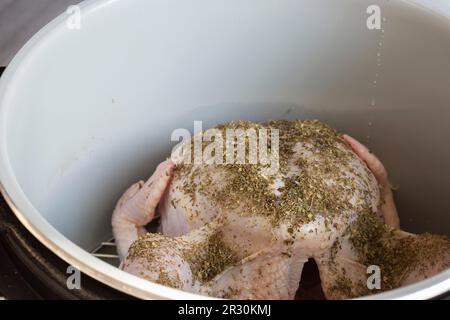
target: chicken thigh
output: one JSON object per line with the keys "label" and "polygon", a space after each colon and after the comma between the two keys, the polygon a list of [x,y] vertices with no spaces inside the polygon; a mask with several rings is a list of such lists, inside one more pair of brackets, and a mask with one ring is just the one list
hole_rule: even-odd
{"label": "chicken thigh", "polygon": [[[273,121],[265,123],[234,122],[219,126],[217,130],[254,128],[258,129],[279,130],[279,171],[269,176],[263,172],[264,164],[174,164],[171,159],[163,162],[148,181],[135,184],[119,200],[112,219],[113,230],[124,270],[149,280],[190,292],[217,297],[239,299],[293,299],[298,288],[304,263],[310,258],[315,259],[319,269],[321,284],[326,297],[330,299],[350,298],[380,292],[418,281],[450,267],[450,242],[449,238],[426,234],[414,235],[399,230],[399,221],[386,171],[379,160],[362,145],[347,135],[341,136],[333,129],[317,121]],[[381,287],[372,290],[367,286],[368,269],[371,265],[379,267],[381,272]],[[153,220],[158,203],[161,219],[160,234],[146,233],[144,226]]]}

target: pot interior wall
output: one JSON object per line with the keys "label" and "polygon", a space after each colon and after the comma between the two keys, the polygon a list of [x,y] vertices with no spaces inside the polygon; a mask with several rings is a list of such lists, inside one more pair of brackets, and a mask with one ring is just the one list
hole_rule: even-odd
{"label": "pot interior wall", "polygon": [[450,187],[450,152],[448,146],[450,131],[450,23],[442,18],[401,1],[379,1],[383,15],[382,31],[371,31],[366,28],[366,8],[375,1],[354,0],[252,1],[216,1],[134,0],[132,6],[126,1],[116,1],[83,13],[81,30],[69,30],[64,25],[52,32],[24,62],[8,100],[7,139],[8,156],[19,184],[32,203],[53,226],[75,243],[89,251],[111,234],[110,216],[118,197],[132,182],[149,177],[158,162],[167,157],[175,143],[170,141],[171,132],[178,127],[193,130],[193,120],[202,120],[204,128],[226,120],[241,119],[257,120],[307,118],[318,118],[366,142],[382,159],[389,171],[394,184],[399,186],[396,197],[404,229],[415,232],[424,231],[446,234],[450,229],[448,191]]}

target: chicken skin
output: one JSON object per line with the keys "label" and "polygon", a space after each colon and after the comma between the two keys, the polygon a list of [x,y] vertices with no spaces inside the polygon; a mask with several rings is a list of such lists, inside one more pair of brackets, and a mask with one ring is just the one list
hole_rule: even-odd
{"label": "chicken skin", "polygon": [[[233,122],[216,127],[221,132],[230,129],[263,129],[279,131],[279,170],[270,176],[265,173],[266,164],[250,164],[178,163],[168,160],[161,163],[147,183],[139,182],[128,189],[119,201],[113,214],[112,223],[123,270],[149,280],[190,292],[216,297],[238,299],[293,299],[297,291],[305,262],[312,257],[318,266],[323,291],[327,299],[342,299],[372,294],[406,285],[426,278],[450,267],[450,240],[446,237],[427,234],[415,235],[400,230],[400,224],[386,170],[378,159],[356,140],[346,135],[342,136],[330,127],[317,121],[272,121],[267,123]],[[374,266],[380,269],[380,285],[374,288],[368,285],[368,270]],[[160,233],[147,233],[144,226],[154,219],[157,206],[160,216]],[[269,148],[276,149],[273,143]]]}

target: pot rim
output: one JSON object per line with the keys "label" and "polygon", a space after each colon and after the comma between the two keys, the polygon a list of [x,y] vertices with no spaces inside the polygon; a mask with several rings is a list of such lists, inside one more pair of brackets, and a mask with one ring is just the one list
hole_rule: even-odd
{"label": "pot rim", "polygon": [[[37,48],[54,34],[63,31],[67,16],[63,13],[48,24],[29,40],[14,58],[5,71],[0,79],[0,190],[12,210],[20,222],[44,245],[62,259],[82,272],[95,279],[109,286],[132,296],[144,299],[214,299],[212,298],[190,293],[151,282],[125,272],[95,257],[72,242],[63,235],[50,224],[29,201],[16,179],[7,153],[6,126],[10,99],[12,90],[17,84],[15,80],[23,72]],[[435,297],[450,291],[450,269],[417,283],[386,292],[359,298],[360,299],[427,299]],[[119,0],[89,0],[81,3],[82,15],[89,15]],[[401,0],[424,8],[423,0]],[[450,23],[450,9],[445,19]],[[436,15],[444,17],[435,11]]]}

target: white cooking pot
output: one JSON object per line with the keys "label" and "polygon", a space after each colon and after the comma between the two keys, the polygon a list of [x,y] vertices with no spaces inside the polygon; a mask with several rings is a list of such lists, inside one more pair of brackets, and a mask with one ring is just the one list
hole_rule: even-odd
{"label": "white cooking pot", "polygon": [[[2,191],[19,220],[44,244],[59,256],[85,273],[117,289],[140,298],[196,298],[200,297],[152,283],[128,274],[96,258],[89,253],[100,242],[111,236],[110,215],[117,199],[132,182],[149,176],[157,163],[166,157],[173,145],[169,135],[176,128],[192,129],[194,120],[202,120],[205,127],[230,119],[318,118],[366,142],[383,160],[399,189],[396,195],[404,230],[449,234],[450,226],[450,153],[448,147],[450,127],[450,6],[447,1],[283,0],[232,0],[222,1],[200,0],[185,1],[173,0],[89,0],[57,18],[37,34],[20,52],[6,70],[0,84],[0,175]],[[431,298],[450,290],[450,269],[434,277],[413,285],[377,295],[372,298]],[[375,2],[381,10],[381,30],[377,29],[376,11],[366,9]]]}

